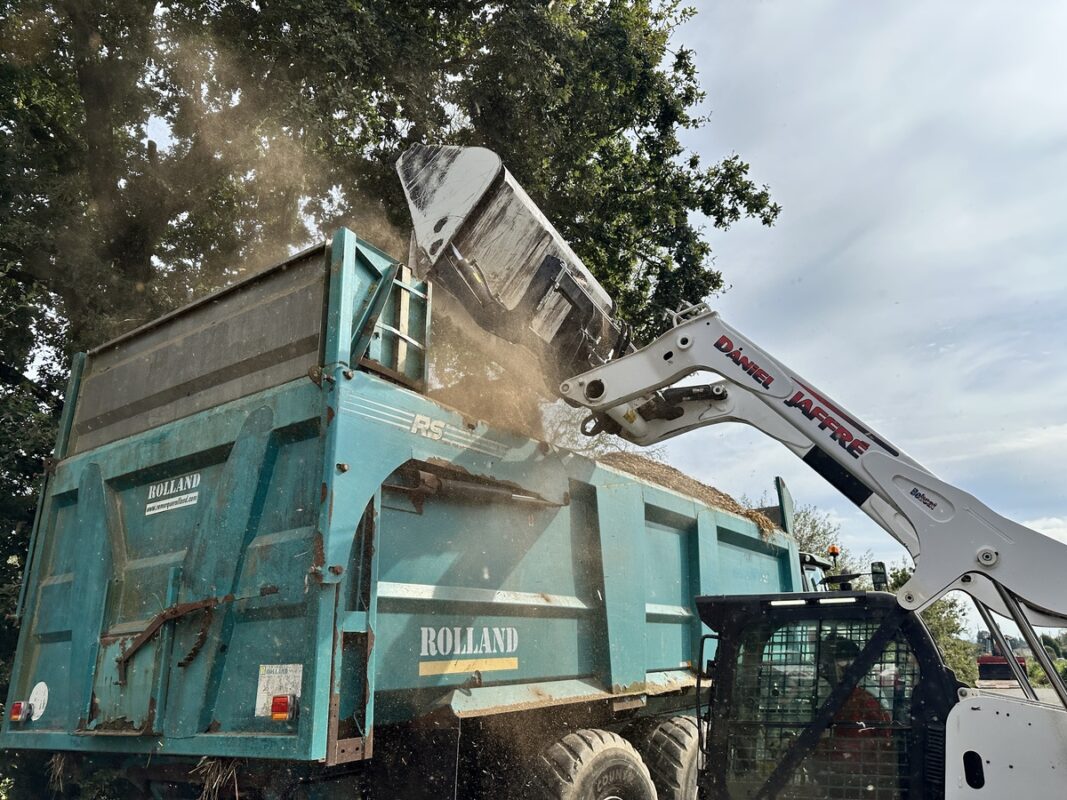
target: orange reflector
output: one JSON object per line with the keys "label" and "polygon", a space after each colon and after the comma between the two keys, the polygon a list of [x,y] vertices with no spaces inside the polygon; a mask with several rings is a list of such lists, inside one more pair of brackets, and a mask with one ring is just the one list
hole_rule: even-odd
{"label": "orange reflector", "polygon": [[30,703],[23,701],[15,701],[11,706],[9,716],[10,720],[14,722],[25,722],[30,716],[32,711],[32,707]]}
{"label": "orange reflector", "polygon": [[290,721],[295,717],[297,701],[295,695],[290,694],[286,695],[277,695],[272,697],[271,704],[271,719],[275,721]]}

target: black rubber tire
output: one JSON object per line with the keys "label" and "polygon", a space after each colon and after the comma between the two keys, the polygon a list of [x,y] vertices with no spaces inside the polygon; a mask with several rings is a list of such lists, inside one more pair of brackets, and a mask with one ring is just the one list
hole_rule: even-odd
{"label": "black rubber tire", "polygon": [[634,747],[619,735],[598,729],[584,729],[570,733],[544,750],[536,760],[533,769],[534,796],[541,800],[657,800],[656,791],[648,769]]}
{"label": "black rubber tire", "polygon": [[694,716],[681,715],[661,720],[643,730],[643,734],[638,742],[638,747],[647,765],[658,793],[659,800],[697,800],[697,782],[701,759],[697,722]]}

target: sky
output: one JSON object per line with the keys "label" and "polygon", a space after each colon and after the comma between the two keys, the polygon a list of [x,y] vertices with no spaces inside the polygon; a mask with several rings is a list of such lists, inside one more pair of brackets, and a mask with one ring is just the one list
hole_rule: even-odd
{"label": "sky", "polygon": [[[751,177],[769,185],[783,212],[773,229],[749,221],[724,232],[707,230],[729,289],[711,302],[728,322],[944,480],[972,493],[1001,515],[1067,538],[1067,228],[1067,45],[1067,4],[1053,2],[881,3],[733,0],[697,3],[699,14],[676,33],[675,44],[694,50],[711,121],[683,141],[709,164],[735,152],[751,164]],[[891,563],[902,561],[904,549],[782,446],[743,426],[721,425],[671,440],[665,453],[672,464],[736,496],[770,497],[774,475],[784,477],[798,503],[815,505],[841,524],[846,545]]]}

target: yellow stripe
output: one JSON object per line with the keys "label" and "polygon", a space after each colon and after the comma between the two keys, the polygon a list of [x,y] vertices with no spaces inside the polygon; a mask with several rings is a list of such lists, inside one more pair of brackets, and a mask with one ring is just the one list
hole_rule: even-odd
{"label": "yellow stripe", "polygon": [[472,659],[457,659],[446,661],[425,661],[419,663],[419,676],[427,676],[460,673],[468,673],[476,671],[488,671],[513,670],[518,668],[518,657],[509,657],[507,658]]}

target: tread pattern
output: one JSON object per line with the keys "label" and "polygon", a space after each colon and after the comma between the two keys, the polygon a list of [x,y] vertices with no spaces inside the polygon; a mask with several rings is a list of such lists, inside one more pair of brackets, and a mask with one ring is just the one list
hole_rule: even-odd
{"label": "tread pattern", "polygon": [[699,745],[699,733],[696,719],[692,716],[681,715],[662,720],[647,730],[642,742],[641,750],[657,789],[659,800],[695,800],[695,795],[686,785],[687,774],[693,767],[694,760],[700,758]]}
{"label": "tread pattern", "polygon": [[542,797],[554,800],[577,800],[576,783],[583,770],[599,754],[610,749],[618,749],[630,754],[635,767],[653,784],[649,770],[632,744],[618,734],[598,729],[581,729],[568,734],[548,747],[538,758],[534,766],[535,783]]}

